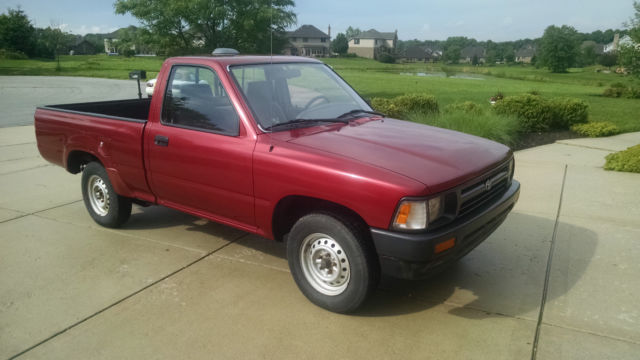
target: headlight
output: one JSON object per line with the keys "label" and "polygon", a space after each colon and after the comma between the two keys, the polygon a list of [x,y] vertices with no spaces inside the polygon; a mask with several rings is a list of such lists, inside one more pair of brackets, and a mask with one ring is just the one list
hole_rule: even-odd
{"label": "headlight", "polygon": [[403,200],[399,204],[394,217],[393,228],[399,230],[423,230],[427,228],[429,223],[433,222],[442,215],[443,209],[443,204],[442,197],[440,196],[427,200]]}

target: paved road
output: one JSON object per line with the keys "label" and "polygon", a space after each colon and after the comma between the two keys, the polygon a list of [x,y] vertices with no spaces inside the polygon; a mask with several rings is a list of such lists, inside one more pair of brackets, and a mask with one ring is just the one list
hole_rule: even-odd
{"label": "paved road", "polygon": [[38,155],[31,126],[0,128],[0,358],[61,359],[287,358],[292,359],[338,357],[344,359],[530,359],[535,347],[537,359],[637,359],[640,352],[640,222],[640,175],[603,171],[604,155],[640,143],[640,132],[603,139],[576,139],[516,152],[516,177],[523,184],[520,200],[503,225],[485,242],[445,273],[426,282],[400,282],[385,278],[376,294],[360,313],[350,316],[332,314],[313,305],[300,294],[288,271],[283,245],[161,207],[135,208],[131,219],[121,230],[99,228],[88,215],[81,200],[79,178],[45,162]]}
{"label": "paved road", "polygon": [[116,80],[73,77],[47,77],[25,76],[0,76],[0,126],[3,127],[33,124],[33,116],[36,106],[56,104],[124,99],[136,98],[138,93],[136,81],[130,80]]}

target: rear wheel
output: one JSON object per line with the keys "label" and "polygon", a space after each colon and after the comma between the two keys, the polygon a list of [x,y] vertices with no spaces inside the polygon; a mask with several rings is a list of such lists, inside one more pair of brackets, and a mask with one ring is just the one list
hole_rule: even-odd
{"label": "rear wheel", "polygon": [[290,270],[298,286],[305,296],[315,304],[328,310],[341,313],[352,312],[362,305],[378,284],[379,268],[374,251],[367,240],[365,230],[358,224],[346,221],[332,214],[313,213],[298,220],[289,234],[287,246],[287,254]]}
{"label": "rear wheel", "polygon": [[119,227],[127,221],[130,216],[132,207],[131,199],[116,194],[104,168],[100,163],[94,162],[90,162],[84,169],[82,175],[82,192],[85,205],[90,215],[94,221],[103,226],[113,228]]}

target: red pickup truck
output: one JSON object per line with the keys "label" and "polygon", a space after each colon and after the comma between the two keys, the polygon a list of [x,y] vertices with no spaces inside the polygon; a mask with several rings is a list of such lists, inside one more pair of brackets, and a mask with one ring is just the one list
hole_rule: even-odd
{"label": "red pickup truck", "polygon": [[423,278],[464,255],[485,240],[503,221],[519,197],[519,183],[513,179],[514,163],[512,151],[506,146],[474,136],[385,117],[374,111],[344,80],[320,61],[299,57],[226,56],[168,58],[161,68],[152,99],[146,99],[42,106],[35,111],[35,125],[38,148],[44,158],[72,173],[82,173],[81,188],[86,208],[95,222],[108,227],[119,227],[127,221],[133,204],[166,206],[279,241],[286,241],[290,270],[301,291],[314,303],[337,313],[356,310],[375,289],[381,272],[400,278]]}

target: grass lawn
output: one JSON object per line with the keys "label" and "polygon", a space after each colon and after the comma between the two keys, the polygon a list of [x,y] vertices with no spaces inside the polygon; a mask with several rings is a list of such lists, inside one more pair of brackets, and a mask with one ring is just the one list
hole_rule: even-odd
{"label": "grass lawn", "polygon": [[[624,132],[640,131],[640,99],[608,98],[600,96],[606,87],[615,82],[632,83],[633,79],[612,73],[595,72],[596,68],[572,69],[567,74],[553,74],[544,69],[537,69],[531,66],[511,66],[477,67],[461,65],[447,66],[445,70],[459,74],[463,78],[442,76],[442,67],[438,64],[411,63],[405,64],[385,64],[362,58],[332,58],[324,60],[366,98],[379,97],[392,97],[409,93],[428,93],[434,95],[442,108],[449,104],[470,101],[489,108],[489,98],[499,91],[506,96],[535,91],[546,97],[576,97],[584,100],[590,105],[589,116],[591,121],[606,121],[615,124]],[[137,57],[127,58],[120,56],[95,55],[91,56],[61,56],[61,70],[56,72],[56,62],[52,60],[12,60],[0,59],[0,75],[38,75],[81,76],[120,79],[127,79],[129,70],[146,69],[148,78],[156,77],[164,58],[154,57]],[[417,76],[416,73],[437,74],[441,76]],[[640,87],[637,81],[634,86]]]}
{"label": "grass lawn", "polygon": [[441,71],[439,64],[412,63],[408,64],[382,64],[371,60],[347,58],[343,59],[325,59],[326,63],[330,65],[364,97],[392,97],[408,93],[428,93],[435,96],[441,107],[454,103],[469,101],[490,107],[489,98],[499,91],[506,96],[536,91],[545,97],[573,97],[583,99],[590,105],[589,112],[589,121],[607,121],[615,124],[625,132],[640,131],[640,99],[609,98],[600,95],[609,84],[616,82],[631,83],[631,78],[612,73],[608,74],[595,72],[595,67],[580,69],[573,69],[567,74],[553,74],[544,69],[537,69],[531,66],[511,66],[477,67],[458,65],[448,67],[460,74],[474,76],[479,79],[472,79],[432,76],[400,75],[408,73],[437,73]]}

